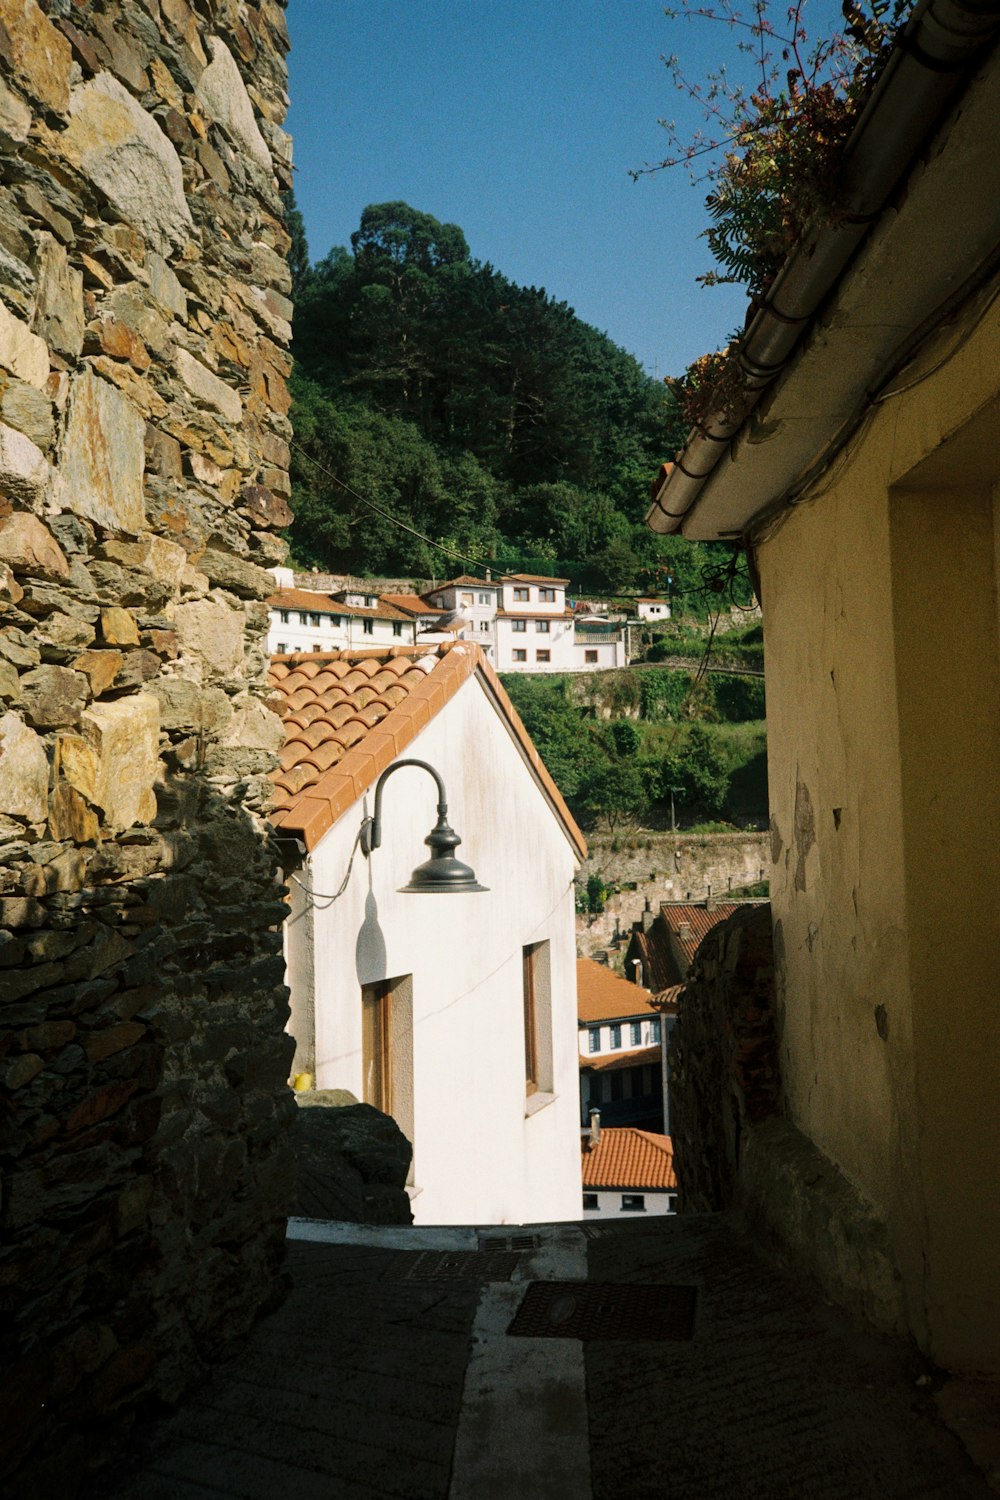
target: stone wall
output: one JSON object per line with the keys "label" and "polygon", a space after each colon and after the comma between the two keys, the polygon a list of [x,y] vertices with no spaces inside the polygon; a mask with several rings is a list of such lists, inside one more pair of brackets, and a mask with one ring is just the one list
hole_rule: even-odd
{"label": "stone wall", "polygon": [[780,1089],[774,1003],[774,974],[770,905],[742,909],[712,931],[700,946],[680,998],[669,1049],[671,1124],[682,1211],[712,1212],[733,1206],[745,1140],[748,1130],[780,1112]]}
{"label": "stone wall", "polygon": [[590,839],[588,857],[578,874],[578,886],[585,888],[588,876],[596,872],[606,883],[618,882],[623,888],[608,898],[604,913],[578,917],[578,950],[586,957],[611,947],[616,929],[627,940],[633,922],[641,917],[647,897],[655,911],[663,900],[704,900],[710,894],[723,901],[730,890],[768,878],[772,864],[767,833],[684,834],[642,831],[633,836],[615,838],[597,837]]}
{"label": "stone wall", "polygon": [[781,1083],[779,1057],[781,1017],[776,1003],[771,908],[767,905],[741,910],[709,934],[700,947],[679,1004],[669,1050],[671,1125],[682,1212],[735,1211],[757,1239],[777,1247],[817,1282],[825,1295],[884,1333],[902,1334],[907,1326],[901,1279],[883,1219],[854,1183],[789,1120]]}
{"label": "stone wall", "polygon": [[288,1174],[283,1143],[292,1115],[280,927],[285,907],[260,815],[281,730],[264,697],[267,566],[284,557],[274,529],[287,524],[289,279],[279,190],[290,183],[283,8],[270,0],[0,0],[0,1022],[0,1359],[0,1490],[21,1496],[74,1494],[84,1472],[107,1459],[141,1401],[175,1398],[203,1366],[242,1335],[279,1286]]}

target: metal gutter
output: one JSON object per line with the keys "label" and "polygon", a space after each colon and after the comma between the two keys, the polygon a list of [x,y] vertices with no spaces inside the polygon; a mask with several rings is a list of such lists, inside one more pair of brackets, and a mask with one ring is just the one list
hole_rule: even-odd
{"label": "metal gutter", "polygon": [[1000,0],[921,0],[901,33],[884,70],[848,142],[841,174],[844,206],[836,224],[818,223],[787,260],[739,344],[738,359],[744,375],[743,401],[736,415],[721,410],[691,434],[673,466],[664,466],[645,523],[661,534],[676,532],[697,505],[705,485],[765,391],[790,361],[802,336],[862,241],[922,142],[938,122],[965,72],[1000,31]]}

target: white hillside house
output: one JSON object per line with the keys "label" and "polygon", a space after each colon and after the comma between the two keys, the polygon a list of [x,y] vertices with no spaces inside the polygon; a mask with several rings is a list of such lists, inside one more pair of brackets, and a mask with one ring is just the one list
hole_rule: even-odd
{"label": "white hillside house", "polygon": [[[586,844],[484,657],[475,646],[461,642],[377,653],[314,655],[272,660],[272,684],[283,703],[286,742],[276,790],[275,837],[287,841],[292,911],[285,928],[296,1073],[311,1073],[318,1088],[343,1088],[393,1115],[415,1148],[410,1189],[416,1223],[508,1223],[568,1219],[580,1215],[574,875]],[[422,865],[440,794],[435,772],[446,790],[447,820],[462,838],[456,856],[471,866],[482,889],[409,888],[415,867]],[[363,822],[379,805],[381,841],[366,856],[358,842]]]}

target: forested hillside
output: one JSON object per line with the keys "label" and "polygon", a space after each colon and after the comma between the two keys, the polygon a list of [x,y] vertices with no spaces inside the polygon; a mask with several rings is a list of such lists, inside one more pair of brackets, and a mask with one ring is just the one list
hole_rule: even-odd
{"label": "forested hillside", "polygon": [[472,258],[462,230],[398,202],[367,207],[351,243],[310,266],[299,216],[294,211],[296,288],[294,406],[293,558],[299,565],[362,573],[441,577],[477,562],[508,571],[527,570],[568,577],[576,589],[606,593],[662,585],[669,572],[696,612],[703,603],[702,569],[718,562],[719,549],[654,536],[643,524],[650,478],[684,438],[678,408],[664,386],[648,377],[634,359],[541,288],[517,286],[491,265]]}

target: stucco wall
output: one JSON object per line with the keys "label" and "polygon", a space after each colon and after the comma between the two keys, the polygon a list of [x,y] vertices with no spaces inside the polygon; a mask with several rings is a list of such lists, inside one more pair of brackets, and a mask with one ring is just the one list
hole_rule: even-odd
{"label": "stucco wall", "polygon": [[1000,318],[995,307],[962,343],[925,354],[926,377],[883,406],[811,504],[798,507],[759,548],[765,620],[776,969],[782,1028],[782,1073],[789,1117],[846,1175],[885,1221],[906,1289],[909,1323],[920,1343],[944,1363],[975,1368],[1000,1367],[1000,1202],[994,1188],[1000,1174],[995,1082],[1000,1073],[996,954],[1000,949],[997,884],[1000,837],[1000,682],[997,645],[996,505],[991,486],[998,459],[994,402],[1000,365]]}
{"label": "stucco wall", "polygon": [[[383,846],[367,861],[358,853],[344,897],[313,914],[315,955],[315,1071],[318,1087],[345,1087],[361,1098],[361,985],[386,977],[412,975],[414,1100],[413,1128],[416,1223],[495,1223],[570,1218],[579,1214],[579,1173],[576,984],[573,906],[574,853],[478,680],[471,679],[404,752],[433,764],[445,778],[451,823],[463,840],[457,855],[471,865],[489,893],[445,896],[399,894],[415,866],[428,856],[423,840],[434,822],[435,790],[431,777],[416,768],[399,771],[385,784]],[[550,944],[554,1100],[526,1118],[522,998],[522,947],[547,940]],[[343,879],[362,814],[360,802],[325,836],[310,864],[309,882],[321,893],[335,893]],[[293,1025],[299,1014],[297,960],[292,967]],[[310,917],[289,926],[291,946]]]}

